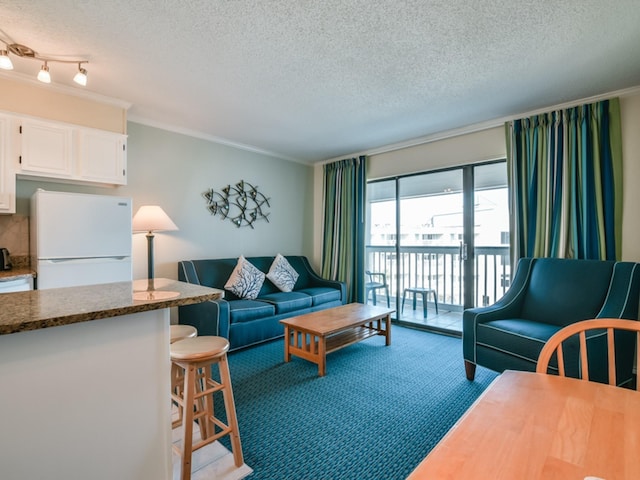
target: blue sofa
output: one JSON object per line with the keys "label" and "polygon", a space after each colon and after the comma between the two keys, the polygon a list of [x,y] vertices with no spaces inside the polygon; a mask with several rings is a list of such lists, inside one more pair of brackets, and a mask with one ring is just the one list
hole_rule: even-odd
{"label": "blue sofa", "polygon": [[[299,275],[292,292],[283,292],[273,285],[269,279],[265,280],[256,300],[242,299],[225,289],[225,299],[179,307],[179,323],[194,326],[200,335],[213,335],[222,336],[229,339],[230,350],[233,350],[283,336],[285,330],[279,320],[344,304],[346,300],[346,285],[342,282],[323,279],[314,272],[305,256],[284,256]],[[187,260],[178,262],[178,278],[182,281],[220,289],[223,289],[237,263],[237,258]],[[275,257],[262,256],[245,258],[262,272],[267,273]]]}
{"label": "blue sofa", "polygon": [[[640,289],[640,264],[628,262],[543,258],[524,258],[519,261],[511,286],[502,298],[492,306],[465,310],[463,314],[463,354],[467,379],[474,380],[476,365],[480,365],[499,372],[509,369],[516,370],[535,371],[539,354],[544,344],[552,335],[563,327],[578,321],[594,318],[620,318],[637,320]],[[623,383],[631,380],[634,349],[634,337],[625,332],[616,333],[617,377]],[[603,336],[594,336],[588,340],[590,344],[589,370],[595,380],[606,382],[607,375],[598,359],[606,350]],[[579,370],[577,340],[565,353],[565,366],[568,376],[576,376]],[[557,369],[555,357],[550,364]]]}

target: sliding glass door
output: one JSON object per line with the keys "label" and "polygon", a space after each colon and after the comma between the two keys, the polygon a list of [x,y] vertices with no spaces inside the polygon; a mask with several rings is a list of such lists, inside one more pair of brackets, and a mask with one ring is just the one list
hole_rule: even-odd
{"label": "sliding glass door", "polygon": [[492,303],[503,294],[509,283],[509,240],[506,177],[506,162],[498,162],[401,177],[368,183],[367,193],[368,215],[366,255],[366,269],[373,274],[365,279],[372,288],[368,289],[368,301],[386,304],[386,290],[378,286],[385,281],[389,288],[390,300],[396,310],[397,320],[423,325],[433,328],[457,331],[461,330],[461,312],[465,308]]}
{"label": "sliding glass door", "polygon": [[473,298],[466,304],[472,306],[485,306],[493,304],[504,295],[510,283],[511,274],[510,265],[508,193],[506,182],[506,162],[501,162],[477,166],[473,168],[474,203],[473,248],[474,253],[472,270],[474,278]]}
{"label": "sliding glass door", "polygon": [[401,178],[398,182],[398,191],[400,202],[400,261],[397,293],[401,296],[399,307],[399,319],[421,322],[438,306],[438,313],[462,306],[464,289],[460,251],[464,233],[463,212],[463,177],[461,169],[456,169]]}

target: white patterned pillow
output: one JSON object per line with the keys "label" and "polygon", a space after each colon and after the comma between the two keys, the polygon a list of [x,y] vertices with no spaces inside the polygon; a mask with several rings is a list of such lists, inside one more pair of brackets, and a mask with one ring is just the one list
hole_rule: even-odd
{"label": "white patterned pillow", "polygon": [[292,291],[299,276],[297,272],[281,254],[277,254],[266,276],[274,285],[284,292],[288,292]]}
{"label": "white patterned pillow", "polygon": [[237,264],[224,287],[239,297],[249,299],[256,299],[264,282],[265,274],[248,261],[243,256],[239,256]]}

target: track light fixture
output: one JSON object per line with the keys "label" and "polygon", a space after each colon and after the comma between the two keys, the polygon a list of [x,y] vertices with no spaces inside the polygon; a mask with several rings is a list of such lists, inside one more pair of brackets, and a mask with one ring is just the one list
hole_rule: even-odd
{"label": "track light fixture", "polygon": [[10,70],[13,69],[13,65],[8,55],[8,51],[6,50],[0,50],[0,69]]}
{"label": "track light fixture", "polygon": [[37,76],[38,80],[44,83],[51,83],[51,77],[48,64],[52,62],[78,64],[78,70],[74,78],[74,82],[82,86],[86,86],[87,82],[87,70],[82,66],[90,61],[83,59],[64,59],[46,55],[42,55],[27,46],[10,41],[6,41],[0,38],[0,43],[5,44],[5,49],[0,49],[0,69],[10,70],[13,69],[13,64],[9,55],[12,54],[18,57],[44,62]]}
{"label": "track light fixture", "polygon": [[82,63],[78,63],[78,71],[74,77],[74,82],[82,86],[86,86],[87,82],[87,70],[83,68],[82,67]]}
{"label": "track light fixture", "polygon": [[44,83],[51,83],[51,79],[49,71],[49,68],[47,64],[47,61],[45,61],[38,74],[37,77],[38,80]]}

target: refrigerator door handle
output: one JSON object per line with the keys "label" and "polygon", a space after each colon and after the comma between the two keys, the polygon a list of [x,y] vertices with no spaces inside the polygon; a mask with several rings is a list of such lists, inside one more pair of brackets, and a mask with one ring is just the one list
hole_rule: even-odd
{"label": "refrigerator door handle", "polygon": [[110,257],[93,257],[89,258],[85,257],[71,258],[49,259],[40,259],[41,262],[56,263],[64,263],[75,262],[79,263],[83,262],[95,262],[96,260],[105,261],[120,261],[127,260],[131,257],[127,256],[114,256]]}

